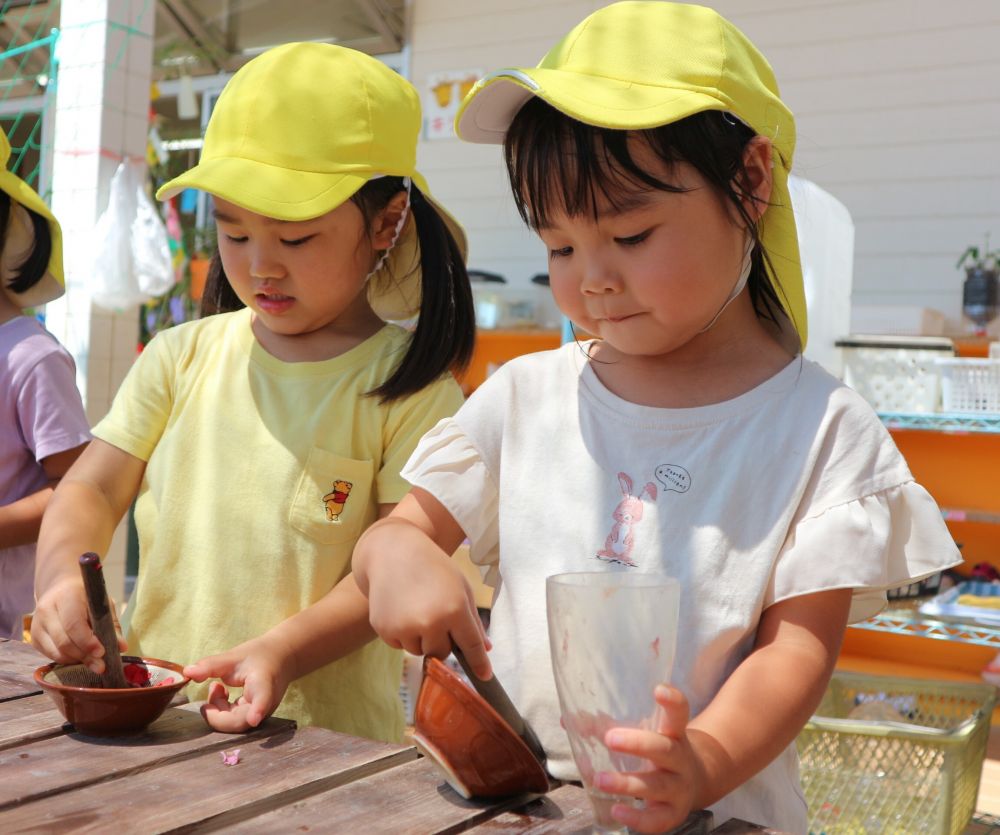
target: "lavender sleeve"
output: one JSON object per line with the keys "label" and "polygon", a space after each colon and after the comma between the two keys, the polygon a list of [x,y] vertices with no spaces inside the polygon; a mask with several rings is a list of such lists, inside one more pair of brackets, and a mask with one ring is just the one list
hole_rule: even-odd
{"label": "lavender sleeve", "polygon": [[63,350],[48,353],[39,359],[25,379],[18,395],[17,410],[25,445],[33,452],[36,462],[49,456],[82,445],[91,439],[89,424],[75,380],[75,368],[72,358]]}

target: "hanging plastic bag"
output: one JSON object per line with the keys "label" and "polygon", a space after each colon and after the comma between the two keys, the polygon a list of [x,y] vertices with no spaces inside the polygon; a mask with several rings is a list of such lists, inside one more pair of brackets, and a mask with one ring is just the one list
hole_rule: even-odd
{"label": "hanging plastic bag", "polygon": [[175,283],[175,272],[165,224],[140,181],[136,191],[136,210],[131,228],[131,249],[133,261],[133,268],[140,290],[150,297],[158,297],[168,292]]}
{"label": "hanging plastic bag", "polygon": [[129,189],[129,166],[123,162],[115,172],[110,183],[108,206],[98,219],[95,226],[93,261],[90,272],[90,292],[93,302],[102,307],[112,309],[123,309],[143,302],[147,299],[140,289],[131,268],[131,223],[135,213],[134,187]]}
{"label": "hanging plastic bag", "polygon": [[145,191],[143,180],[146,167],[139,161],[123,161],[118,167],[110,183],[108,207],[95,224],[94,251],[91,270],[90,292],[93,303],[108,309],[120,310],[140,304],[165,293],[173,286],[174,276],[165,226]]}

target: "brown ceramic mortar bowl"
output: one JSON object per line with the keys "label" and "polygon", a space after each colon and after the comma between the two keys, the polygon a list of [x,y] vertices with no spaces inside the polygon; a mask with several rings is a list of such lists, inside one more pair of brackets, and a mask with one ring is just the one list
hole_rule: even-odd
{"label": "brown ceramic mortar bowl", "polygon": [[96,676],[80,664],[67,665],[52,663],[36,668],[33,679],[51,698],[65,718],[80,733],[95,736],[119,736],[139,733],[159,717],[170,703],[177,692],[189,682],[180,665],[157,659],[122,655],[127,679],[137,681],[148,676],[148,684],[131,686],[127,688],[105,688],[81,685],[93,682]]}
{"label": "brown ceramic mortar bowl", "polygon": [[545,771],[524,742],[486,701],[440,660],[428,656],[424,662],[424,673],[415,708],[413,741],[420,751],[435,763],[453,789],[467,799],[499,797],[527,792],[545,793],[549,785]]}

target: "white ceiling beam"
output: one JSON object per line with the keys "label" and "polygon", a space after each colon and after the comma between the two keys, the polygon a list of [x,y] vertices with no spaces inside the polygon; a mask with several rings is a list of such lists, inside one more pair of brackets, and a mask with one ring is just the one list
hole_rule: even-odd
{"label": "white ceiling beam", "polygon": [[185,0],[158,0],[161,6],[177,25],[202,51],[218,72],[230,68],[230,64],[233,57],[224,44],[189,5]]}
{"label": "white ceiling beam", "polygon": [[385,43],[385,48],[377,51],[397,52],[403,48],[403,33],[401,29],[401,22],[395,19],[395,15],[389,15],[377,0],[355,0],[356,5],[361,9],[369,23]]}

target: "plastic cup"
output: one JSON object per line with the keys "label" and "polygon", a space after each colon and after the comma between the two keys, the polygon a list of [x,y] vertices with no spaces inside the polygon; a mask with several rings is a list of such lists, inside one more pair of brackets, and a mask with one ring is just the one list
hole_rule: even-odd
{"label": "plastic cup", "polygon": [[670,680],[675,653],[680,593],[679,581],[666,575],[617,572],[589,572],[552,575],[546,580],[547,614],[551,655],[563,723],[579,773],[594,810],[596,832],[623,832],[626,827],[610,816],[614,803],[639,803],[636,799],[608,795],[592,787],[596,771],[639,772],[653,767],[648,760],[611,751],[604,744],[604,735],[611,727],[656,728],[659,709],[654,697],[655,686]]}

